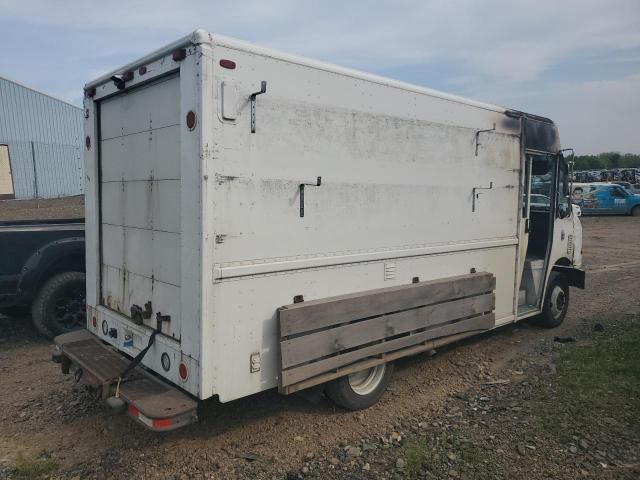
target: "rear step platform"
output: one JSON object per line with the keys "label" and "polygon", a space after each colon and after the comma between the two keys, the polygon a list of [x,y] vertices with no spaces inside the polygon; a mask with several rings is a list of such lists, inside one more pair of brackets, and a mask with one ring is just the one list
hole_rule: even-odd
{"label": "rear step platform", "polygon": [[[171,430],[197,421],[197,401],[177,388],[164,381],[157,378],[137,365],[121,382],[119,389],[120,398],[128,404],[127,410],[130,415],[148,428],[158,431]],[[61,361],[64,374],[68,372],[69,364],[76,366],[76,378],[91,386],[101,386],[105,392],[113,391],[119,376],[132,361],[113,348],[103,343],[87,330],[83,329],[58,336],[53,340],[65,358]]]}

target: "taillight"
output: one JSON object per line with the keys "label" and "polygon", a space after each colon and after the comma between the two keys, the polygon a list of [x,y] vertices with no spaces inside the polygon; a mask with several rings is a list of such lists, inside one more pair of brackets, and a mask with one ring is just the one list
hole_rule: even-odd
{"label": "taillight", "polygon": [[97,328],[97,319],[94,315],[92,318],[92,324],[94,328]]}
{"label": "taillight", "polygon": [[180,378],[184,381],[186,381],[188,377],[188,370],[185,364],[184,363],[180,363],[179,368],[179,374]]}
{"label": "taillight", "polygon": [[173,425],[173,419],[169,418],[152,419],[143,414],[135,407],[131,404],[127,404],[127,409],[128,413],[131,417],[135,418],[150,428],[159,430],[163,429],[167,429]]}
{"label": "taillight", "polygon": [[187,128],[192,131],[195,127],[197,122],[197,118],[195,112],[193,111],[189,111],[186,116],[186,122]]}
{"label": "taillight", "polygon": [[152,428],[156,429],[159,428],[167,428],[171,426],[172,424],[172,419],[166,418],[168,419],[153,419],[152,422]]}
{"label": "taillight", "polygon": [[224,68],[229,69],[234,69],[236,68],[236,64],[234,61],[226,59],[222,59],[219,61],[219,65]]}
{"label": "taillight", "polygon": [[178,49],[172,52],[172,59],[175,61],[180,61],[186,58],[186,49]]}

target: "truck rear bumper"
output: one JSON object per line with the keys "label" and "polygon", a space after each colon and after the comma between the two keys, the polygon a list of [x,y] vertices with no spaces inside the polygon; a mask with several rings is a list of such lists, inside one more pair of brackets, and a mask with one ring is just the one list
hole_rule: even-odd
{"label": "truck rear bumper", "polygon": [[[119,384],[119,396],[127,405],[127,411],[130,416],[148,428],[155,431],[169,431],[197,421],[197,401],[177,388],[159,379],[138,365]],[[116,394],[119,375],[130,365],[131,360],[113,348],[103,343],[87,330],[83,329],[55,337],[54,341],[60,352],[56,360],[61,363],[63,374],[73,370],[77,381],[81,381],[87,385],[100,388],[103,399]]]}

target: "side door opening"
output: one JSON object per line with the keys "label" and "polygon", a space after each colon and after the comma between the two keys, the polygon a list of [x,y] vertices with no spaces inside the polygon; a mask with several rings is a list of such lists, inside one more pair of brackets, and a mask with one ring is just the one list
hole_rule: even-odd
{"label": "side door opening", "polygon": [[558,169],[558,156],[551,154],[540,154],[526,153],[525,187],[523,209],[523,217],[527,223],[528,242],[518,298],[518,314],[522,315],[538,309],[541,305],[547,266],[553,235],[556,189],[556,181]]}

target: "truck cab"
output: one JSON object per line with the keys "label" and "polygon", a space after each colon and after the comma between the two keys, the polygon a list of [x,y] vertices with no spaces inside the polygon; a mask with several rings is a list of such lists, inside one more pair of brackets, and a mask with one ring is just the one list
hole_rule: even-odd
{"label": "truck cab", "polygon": [[582,267],[582,227],[579,217],[581,213],[579,208],[574,208],[571,201],[569,162],[562,154],[553,122],[543,118],[525,115],[522,121],[525,125],[523,135],[524,157],[522,194],[519,257],[520,274],[517,301],[517,320],[535,316],[542,325],[552,327],[559,325],[567,312],[570,286],[584,288],[585,276]]}

